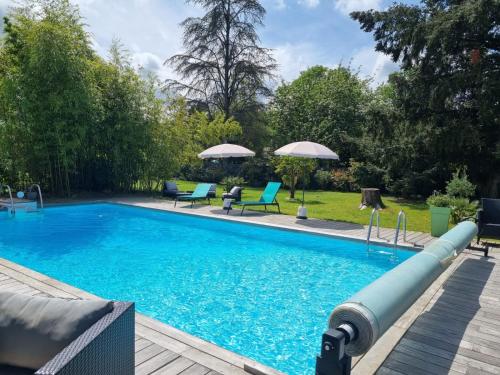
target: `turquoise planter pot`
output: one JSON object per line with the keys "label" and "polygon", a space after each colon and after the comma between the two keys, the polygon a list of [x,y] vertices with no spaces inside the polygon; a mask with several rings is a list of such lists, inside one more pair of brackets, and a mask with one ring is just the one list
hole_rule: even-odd
{"label": "turquoise planter pot", "polygon": [[431,218],[431,236],[438,237],[444,234],[448,231],[448,227],[451,214],[451,208],[447,207],[440,207],[430,206]]}

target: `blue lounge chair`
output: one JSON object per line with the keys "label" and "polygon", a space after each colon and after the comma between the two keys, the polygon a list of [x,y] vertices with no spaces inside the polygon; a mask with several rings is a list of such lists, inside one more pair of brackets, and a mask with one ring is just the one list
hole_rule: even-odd
{"label": "blue lounge chair", "polygon": [[[276,198],[281,186],[281,182],[268,182],[267,186],[258,201],[237,201],[233,204],[242,206],[242,209],[240,215],[241,216],[247,206],[264,206],[267,212],[267,206],[271,206],[274,205],[278,207],[278,212],[281,213],[279,204]],[[229,213],[229,208],[226,212]]]}
{"label": "blue lounge chair", "polygon": [[191,207],[193,207],[195,201],[204,200],[208,200],[209,205],[210,203],[210,198],[209,193],[212,186],[212,184],[204,183],[197,185],[193,193],[188,195],[184,195],[178,196],[176,197],[174,207],[176,207],[177,201],[190,201],[191,203]]}

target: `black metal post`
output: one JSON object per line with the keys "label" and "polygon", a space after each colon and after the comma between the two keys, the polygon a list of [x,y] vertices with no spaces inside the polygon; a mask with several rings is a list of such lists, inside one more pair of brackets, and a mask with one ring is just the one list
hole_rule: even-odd
{"label": "black metal post", "polygon": [[345,353],[345,346],[355,337],[355,332],[350,325],[346,330],[342,326],[336,329],[330,329],[323,334],[322,341],[321,354],[317,356],[316,365],[316,375],[350,375],[351,369],[352,357]]}

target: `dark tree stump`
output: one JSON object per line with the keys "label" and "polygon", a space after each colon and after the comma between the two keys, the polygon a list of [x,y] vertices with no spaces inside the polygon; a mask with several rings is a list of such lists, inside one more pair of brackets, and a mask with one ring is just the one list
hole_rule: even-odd
{"label": "dark tree stump", "polygon": [[385,208],[385,206],[382,201],[380,191],[380,189],[372,188],[362,188],[361,191],[362,196],[361,199],[360,209],[363,209],[367,207],[367,206],[371,206],[375,208]]}

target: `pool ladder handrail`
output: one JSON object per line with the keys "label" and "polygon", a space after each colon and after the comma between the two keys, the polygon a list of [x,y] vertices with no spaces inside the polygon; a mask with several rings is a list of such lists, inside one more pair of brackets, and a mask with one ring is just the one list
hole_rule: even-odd
{"label": "pool ladder handrail", "polygon": [[12,191],[9,185],[3,185],[7,190],[8,191],[11,204],[11,208],[10,213],[13,215],[15,215],[15,209],[14,202],[12,194]]}
{"label": "pool ladder handrail", "polygon": [[377,232],[376,237],[380,239],[380,215],[379,210],[381,210],[377,207],[373,209],[370,217],[370,221],[367,236],[366,243],[369,244],[370,242],[371,235],[373,224],[373,220],[375,215],[376,217]]}
{"label": "pool ladder handrail", "polygon": [[33,184],[30,189],[30,190],[34,187],[38,190],[38,194],[40,201],[40,208],[43,209],[44,207],[43,203],[43,199],[41,189],[39,184]]}
{"label": "pool ladder handrail", "polygon": [[402,221],[403,227],[403,241],[406,242],[407,240],[407,236],[406,238],[407,232],[407,220],[405,212],[401,209],[398,215],[397,223],[394,240],[394,245],[398,245],[397,244],[398,241],[401,224]]}

